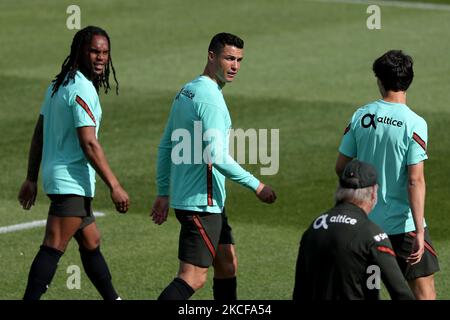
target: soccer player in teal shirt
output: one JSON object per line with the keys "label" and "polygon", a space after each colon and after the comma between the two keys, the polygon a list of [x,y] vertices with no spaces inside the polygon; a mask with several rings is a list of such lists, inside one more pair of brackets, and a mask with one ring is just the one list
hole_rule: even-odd
{"label": "soccer player in teal shirt", "polygon": [[89,278],[105,300],[115,300],[119,298],[111,282],[111,276],[106,262],[100,250],[100,234],[94,219],[91,203],[95,193],[95,173],[98,173],[110,189],[111,198],[118,212],[124,213],[128,210],[129,198],[110,168],[102,148],[97,139],[102,113],[98,93],[99,88],[103,86],[106,94],[109,88],[109,74],[111,68],[117,83],[110,53],[110,40],[108,34],[101,28],[89,26],[77,32],[72,42],[70,54],[63,63],[62,70],[48,88],[32,140],[29,157],[27,177],[20,190],[18,198],[23,208],[27,210],[34,204],[37,193],[37,183],[41,161],[42,167],[44,190],[51,200],[44,241],[31,266],[26,290],[24,296],[24,300],[37,300],[46,291],[56,271],[58,262],[72,237],[77,240],[83,266]]}
{"label": "soccer player in teal shirt", "polygon": [[429,236],[424,217],[425,189],[424,162],[427,158],[427,122],[411,110],[406,104],[406,92],[413,79],[413,62],[411,57],[398,50],[390,50],[374,61],[373,70],[378,80],[378,85],[382,98],[358,109],[353,115],[350,123],[345,130],[339,150],[339,154],[336,164],[336,171],[339,176],[346,164],[353,158],[373,164],[377,169],[379,180],[378,203],[368,217],[381,227],[389,236],[397,256],[397,261],[417,299],[435,299],[436,295],[434,287],[434,273],[439,271],[438,259]]}
{"label": "soccer player in teal shirt", "polygon": [[253,191],[262,202],[273,203],[277,197],[270,187],[266,186],[245,170],[229,156],[229,131],[231,127],[231,119],[222,92],[224,85],[234,80],[243,58],[243,40],[236,36],[226,33],[219,33],[212,38],[208,51],[208,60],[203,74],[184,86],[175,97],[167,124],[159,146],[157,177],[158,195],[154,203],[151,214],[155,223],[160,224],[167,219],[170,197],[170,206],[174,209],[181,226],[178,255],[180,262],[178,275],[158,297],[162,300],[185,300],[205,284],[209,265],[214,265],[214,278],[213,293],[216,300],[237,300],[236,279],[237,260],[231,230],[225,212],[225,177]]}

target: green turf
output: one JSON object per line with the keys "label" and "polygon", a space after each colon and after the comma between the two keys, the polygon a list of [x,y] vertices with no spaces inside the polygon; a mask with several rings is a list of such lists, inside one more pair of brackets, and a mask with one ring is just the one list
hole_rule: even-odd
{"label": "green turf", "polygon": [[[82,26],[92,24],[104,27],[111,35],[113,59],[120,83],[120,96],[101,94],[103,115],[100,139],[111,166],[131,196],[132,207],[126,216],[114,213],[106,187],[98,181],[95,209],[108,213],[97,220],[103,236],[103,250],[109,262],[117,289],[125,299],[154,299],[177,272],[177,247],[178,225],[173,215],[164,226],[155,226],[147,216],[155,195],[155,167],[157,146],[173,97],[180,87],[203,70],[208,42],[213,34],[223,31],[238,33],[245,41],[245,56],[239,76],[224,92],[235,128],[280,128],[280,170],[277,175],[261,178],[274,187],[278,195],[277,203],[271,206],[260,204],[253,194],[236,185],[228,183],[227,211],[235,231],[239,261],[239,297],[245,299],[289,299],[292,291],[296,255],[300,235],[313,218],[331,205],[336,182],[334,168],[338,144],[350,116],[357,107],[378,97],[376,82],[371,72],[371,65],[374,59],[390,48],[402,48],[414,57],[416,77],[408,93],[408,104],[427,120],[429,129],[429,159],[426,164],[427,186],[426,216],[440,259],[442,271],[435,276],[439,299],[450,299],[450,279],[448,272],[450,256],[448,211],[450,207],[450,185],[446,176],[450,170],[450,141],[448,137],[450,89],[449,52],[450,11],[408,9],[382,6],[382,29],[369,31],[366,27],[366,5],[293,1],[124,1],[80,1]],[[66,29],[66,9],[70,1],[27,1],[5,0],[0,3],[0,106],[0,164],[2,171],[0,182],[0,226],[46,218],[48,201],[41,191],[35,208],[30,213],[20,210],[16,201],[18,189],[25,176],[29,143],[45,89],[60,67],[68,51],[74,31]],[[43,237],[43,227],[30,230],[0,235],[0,299],[20,299],[26,282],[28,269]],[[100,298],[83,274],[81,290],[69,290],[65,287],[67,266],[74,264],[81,265],[76,247],[73,243],[63,258],[46,299],[93,299]],[[211,299],[211,285],[209,281],[207,287],[195,294],[194,299]],[[258,176],[260,165],[245,165]]]}

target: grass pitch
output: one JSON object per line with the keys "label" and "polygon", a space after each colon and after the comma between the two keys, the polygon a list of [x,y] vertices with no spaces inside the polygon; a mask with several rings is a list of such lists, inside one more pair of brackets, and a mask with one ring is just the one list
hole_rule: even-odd
{"label": "grass pitch", "polygon": [[[415,79],[408,93],[408,105],[427,120],[429,129],[429,159],[426,163],[427,192],[426,217],[434,243],[440,257],[441,272],[435,274],[438,299],[450,299],[449,257],[450,253],[449,236],[450,185],[448,181],[450,149],[449,126],[450,42],[446,41],[450,27],[450,11],[381,6],[381,30],[367,30],[366,4],[301,1],[131,1],[116,1],[76,1],[81,9],[81,26],[96,25],[106,28],[112,39],[112,56],[120,84],[120,96],[100,94],[103,116],[100,138],[110,164],[131,197],[132,207],[126,215],[115,214],[106,187],[98,180],[94,209],[108,214],[97,219],[103,238],[102,249],[111,269],[115,286],[124,299],[155,299],[177,272],[178,223],[172,214],[163,226],[153,225],[148,215],[156,190],[154,179],[157,147],[169,110],[172,98],[183,84],[202,72],[209,40],[215,33],[225,31],[239,34],[245,41],[245,56],[240,73],[234,82],[223,89],[235,128],[280,129],[280,169],[277,175],[261,178],[276,189],[278,200],[273,206],[261,204],[252,193],[228,182],[227,213],[234,230],[239,259],[238,294],[241,299],[290,299],[293,287],[295,263],[300,235],[313,218],[331,206],[336,182],[334,167],[339,142],[349,118],[358,106],[378,98],[376,82],[371,70],[373,60],[389,49],[403,49],[415,59]],[[16,199],[18,190],[25,176],[28,148],[45,90],[66,57],[75,31],[66,29],[68,1],[21,1],[5,0],[0,3],[0,88],[0,164],[2,171],[0,182],[0,227],[45,218],[49,201],[41,191],[36,205],[29,213],[21,210]],[[29,268],[43,237],[43,227],[0,235],[0,299],[21,299],[25,287]],[[69,265],[81,265],[76,245],[72,243],[62,259],[51,287],[43,299],[100,299],[86,276],[82,273],[81,290],[69,290],[66,285]],[[212,299],[211,275],[207,286],[194,295],[193,299]],[[260,165],[245,165],[258,176]]]}

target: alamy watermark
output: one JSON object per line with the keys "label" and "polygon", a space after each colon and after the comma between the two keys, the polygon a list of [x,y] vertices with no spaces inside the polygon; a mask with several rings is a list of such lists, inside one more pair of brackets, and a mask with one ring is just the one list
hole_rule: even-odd
{"label": "alamy watermark", "polygon": [[69,5],[66,10],[66,13],[70,15],[67,18],[66,23],[67,29],[71,30],[75,29],[79,30],[81,27],[81,10],[79,6],[77,5]]}
{"label": "alamy watermark", "polygon": [[367,267],[366,273],[369,275],[366,281],[366,285],[369,290],[375,290],[373,289],[380,290],[381,288],[381,271],[379,266],[377,265],[371,265]]}
{"label": "alamy watermark", "polygon": [[70,290],[77,289],[81,289],[81,274],[80,267],[77,265],[71,265],[67,267],[66,273],[69,274],[69,275],[66,282],[66,287]]}
{"label": "alamy watermark", "polygon": [[381,29],[381,10],[379,6],[377,5],[371,5],[367,7],[366,13],[371,14],[367,19],[366,21],[366,25],[369,30],[380,29]]}
{"label": "alamy watermark", "polygon": [[[243,129],[231,129],[225,134],[222,130],[210,128],[204,131],[203,126],[201,121],[194,121],[194,127],[193,132],[183,128],[175,129],[171,135],[171,141],[177,143],[172,147],[171,158],[172,162],[177,165],[184,164],[201,164],[205,163],[222,164],[231,164],[235,162],[242,164],[260,164],[264,166],[260,168],[260,175],[274,175],[278,173],[279,167],[279,129],[248,129],[244,131]],[[248,162],[246,162],[246,155],[248,155]],[[270,143],[269,140],[269,132],[270,134]]]}

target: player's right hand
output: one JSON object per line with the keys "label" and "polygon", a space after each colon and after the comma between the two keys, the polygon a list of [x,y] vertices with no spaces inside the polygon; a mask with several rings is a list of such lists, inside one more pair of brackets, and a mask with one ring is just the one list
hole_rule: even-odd
{"label": "player's right hand", "polygon": [[169,208],[169,197],[167,196],[157,196],[157,197],[154,202],[151,213],[150,214],[154,223],[160,225],[166,221],[167,219]]}
{"label": "player's right hand", "polygon": [[262,202],[269,203],[269,204],[275,202],[275,201],[277,197],[274,191],[268,186],[260,182],[260,183],[256,191],[256,195]]}
{"label": "player's right hand", "polygon": [[119,185],[111,189],[111,198],[114,204],[115,204],[116,210],[120,213],[126,213],[128,210],[130,203],[129,197],[126,191]]}
{"label": "player's right hand", "polygon": [[23,209],[28,210],[30,209],[32,205],[34,205],[36,199],[37,193],[37,182],[34,182],[29,180],[25,180],[22,185],[19,192],[18,196],[18,200],[23,208]]}
{"label": "player's right hand", "polygon": [[416,264],[420,262],[425,251],[424,242],[424,232],[417,232],[416,236],[414,239],[412,248],[412,252],[408,257],[406,262],[412,265]]}

